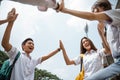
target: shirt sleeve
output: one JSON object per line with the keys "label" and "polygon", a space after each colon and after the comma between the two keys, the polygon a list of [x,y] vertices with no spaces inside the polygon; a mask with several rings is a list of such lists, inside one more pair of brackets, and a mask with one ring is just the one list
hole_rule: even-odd
{"label": "shirt sleeve", "polygon": [[74,64],[77,65],[81,63],[80,60],[80,56],[76,57],[72,60],[76,63]]}
{"label": "shirt sleeve", "polygon": [[17,48],[13,47],[12,47],[10,51],[7,52],[7,56],[8,55],[10,59],[14,59],[18,52]]}
{"label": "shirt sleeve", "polygon": [[120,16],[119,18],[120,14],[120,9],[117,9],[113,10],[109,10],[102,13],[104,13],[109,17],[111,18],[111,21],[106,21],[110,24],[113,25],[117,25],[120,21]]}
{"label": "shirt sleeve", "polygon": [[10,62],[10,64],[12,64],[18,52],[17,48],[13,47],[7,52],[6,52],[9,58]]}
{"label": "shirt sleeve", "polygon": [[42,57],[41,57],[37,59],[32,59],[32,65],[33,63],[35,68],[37,65],[43,63],[41,61]]}
{"label": "shirt sleeve", "polygon": [[107,56],[106,55],[104,52],[104,48],[101,49],[97,51],[101,57]]}
{"label": "shirt sleeve", "polygon": [[38,58],[37,62],[38,60],[38,64],[39,64],[43,63],[41,62],[42,58],[41,56],[40,58]]}

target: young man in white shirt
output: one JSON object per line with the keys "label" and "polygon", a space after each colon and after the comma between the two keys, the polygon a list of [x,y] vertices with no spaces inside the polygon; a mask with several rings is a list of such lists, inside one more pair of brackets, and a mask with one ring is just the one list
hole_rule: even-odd
{"label": "young man in white shirt", "polygon": [[[30,55],[30,54],[34,49],[34,43],[32,39],[31,38],[27,38],[27,39],[23,41],[22,46],[23,51],[15,64],[14,68],[13,69],[11,77],[11,80],[34,80],[34,71],[36,66],[46,60],[54,55],[61,50],[59,49],[61,48],[58,48],[55,50],[46,55],[41,57],[37,59],[36,60],[31,58]],[[12,28],[15,21],[18,15],[17,13],[16,15],[16,11],[14,7],[8,14],[8,18],[10,19],[6,28],[2,41],[2,45],[5,50],[5,52],[6,50],[10,59],[10,64],[12,64],[15,58],[15,57],[19,51],[17,48],[16,48],[9,42]]]}

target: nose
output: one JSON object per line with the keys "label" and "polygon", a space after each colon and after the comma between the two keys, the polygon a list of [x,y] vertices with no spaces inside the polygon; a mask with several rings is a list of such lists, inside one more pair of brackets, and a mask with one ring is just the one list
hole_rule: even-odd
{"label": "nose", "polygon": [[85,41],[85,45],[87,42],[88,41]]}
{"label": "nose", "polygon": [[31,43],[30,46],[34,47],[34,45],[35,44]]}

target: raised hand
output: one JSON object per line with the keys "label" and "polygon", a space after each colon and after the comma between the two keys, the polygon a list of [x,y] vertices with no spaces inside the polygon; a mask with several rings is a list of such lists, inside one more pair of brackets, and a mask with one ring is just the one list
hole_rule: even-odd
{"label": "raised hand", "polygon": [[13,8],[12,9],[8,14],[7,19],[9,22],[13,21],[13,23],[16,19],[18,15],[17,13],[16,15],[16,10],[17,9]]}
{"label": "raised hand", "polygon": [[60,48],[60,49],[64,50],[64,46],[61,40],[59,40]]}
{"label": "raised hand", "polygon": [[59,6],[56,10],[58,13],[59,11],[63,12],[64,6],[64,0],[61,0]]}

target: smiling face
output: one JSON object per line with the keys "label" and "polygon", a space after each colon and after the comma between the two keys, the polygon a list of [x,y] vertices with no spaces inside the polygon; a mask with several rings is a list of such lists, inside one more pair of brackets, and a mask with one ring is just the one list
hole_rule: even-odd
{"label": "smiling face", "polygon": [[80,52],[84,54],[84,52],[85,54],[87,50],[88,52],[92,49],[96,51],[97,50],[93,43],[89,38],[85,37],[84,36],[81,40],[80,45],[80,49],[81,51]]}
{"label": "smiling face", "polygon": [[22,48],[24,52],[25,51],[28,55],[29,54],[34,50],[34,44],[33,40],[29,38],[30,39],[26,39],[22,44]]}
{"label": "smiling face", "polygon": [[82,44],[84,48],[88,51],[92,50],[91,49],[91,46],[89,40],[84,38],[82,41]]}

